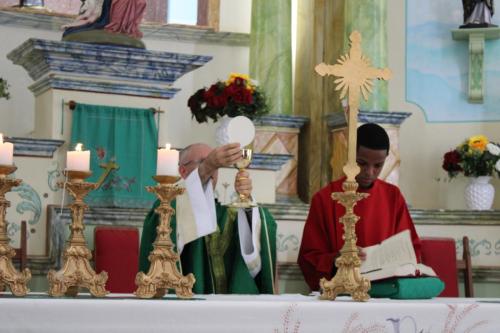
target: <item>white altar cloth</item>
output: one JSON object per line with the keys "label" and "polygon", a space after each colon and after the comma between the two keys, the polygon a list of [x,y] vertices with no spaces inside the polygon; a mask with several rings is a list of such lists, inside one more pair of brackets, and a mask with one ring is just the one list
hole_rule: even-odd
{"label": "white altar cloth", "polygon": [[378,332],[396,333],[431,332],[449,333],[460,332],[500,332],[500,299],[439,298],[431,300],[410,300],[402,301],[383,299],[372,299],[365,303],[353,302],[350,298],[341,297],[334,301],[322,301],[314,296],[290,295],[268,295],[248,296],[226,295],[196,295],[194,300],[179,300],[172,296],[157,300],[143,300],[134,298],[130,295],[112,295],[99,299],[81,295],[76,298],[52,298],[42,294],[31,294],[23,298],[17,298],[5,293],[0,293],[0,332],[63,332],[68,333],[91,332],[238,332],[300,333],[305,332],[341,332],[345,333]]}

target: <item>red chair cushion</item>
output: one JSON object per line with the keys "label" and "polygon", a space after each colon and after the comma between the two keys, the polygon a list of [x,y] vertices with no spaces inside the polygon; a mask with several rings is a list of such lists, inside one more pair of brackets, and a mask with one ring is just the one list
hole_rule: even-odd
{"label": "red chair cushion", "polygon": [[425,237],[421,239],[421,243],[422,263],[431,267],[445,284],[445,288],[439,297],[459,297],[458,284],[458,278],[456,260],[456,250],[454,238],[443,238]]}
{"label": "red chair cushion", "polygon": [[100,226],[95,228],[94,237],[94,245],[95,267],[96,272],[106,271],[108,274],[108,279],[106,285],[107,290],[113,293],[131,293],[135,291],[135,277],[138,271],[139,251],[139,234],[137,228],[119,227],[104,227]]}

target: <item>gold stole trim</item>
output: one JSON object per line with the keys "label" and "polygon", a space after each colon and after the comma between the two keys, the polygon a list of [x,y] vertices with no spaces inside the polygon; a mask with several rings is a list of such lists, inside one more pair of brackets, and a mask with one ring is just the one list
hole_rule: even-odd
{"label": "gold stole trim", "polygon": [[214,290],[215,293],[224,294],[228,293],[228,286],[224,260],[224,256],[230,244],[233,234],[237,211],[234,209],[227,209],[226,221],[222,233],[217,225],[217,230],[212,234],[205,236],[206,246],[207,244],[207,250],[211,265],[213,278]]}

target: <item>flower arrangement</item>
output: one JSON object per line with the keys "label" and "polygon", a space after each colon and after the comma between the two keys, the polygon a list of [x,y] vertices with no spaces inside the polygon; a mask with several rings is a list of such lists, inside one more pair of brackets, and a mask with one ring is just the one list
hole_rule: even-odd
{"label": "flower arrangement", "polygon": [[9,95],[8,89],[9,85],[8,85],[7,81],[2,78],[0,78],[0,98],[1,98],[9,99],[10,97],[10,93]]}
{"label": "flower arrangement", "polygon": [[196,119],[199,123],[206,122],[211,118],[214,122],[224,115],[234,117],[242,115],[252,119],[265,114],[269,111],[264,94],[259,87],[254,84],[247,75],[232,73],[227,81],[218,81],[210,86],[208,89],[204,88],[198,90],[188,100],[188,106],[192,113],[192,117]]}
{"label": "flower arrangement", "polygon": [[477,135],[469,138],[453,150],[444,154],[442,168],[448,172],[450,179],[457,176],[461,173],[468,177],[491,176],[495,173],[500,177],[500,147],[498,144],[490,142],[486,136],[482,135]]}

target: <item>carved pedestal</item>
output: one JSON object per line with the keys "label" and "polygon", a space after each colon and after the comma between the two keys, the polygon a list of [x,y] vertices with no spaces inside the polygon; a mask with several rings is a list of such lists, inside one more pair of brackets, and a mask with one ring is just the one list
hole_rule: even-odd
{"label": "carved pedestal", "polygon": [[155,176],[154,179],[160,183],[156,187],[148,186],[147,190],[155,194],[160,200],[160,205],[155,211],[159,216],[159,224],[157,228],[157,237],[153,245],[153,249],[148,258],[151,264],[148,273],[139,272],[136,277],[136,284],[138,287],[134,294],[141,298],[162,298],[168,291],[168,289],[175,289],[176,295],[180,298],[190,298],[193,296],[192,289],[196,279],[192,273],[182,277],[175,264],[179,261],[179,255],[173,251],[173,244],[170,237],[171,232],[170,219],[175,211],[171,208],[170,203],[176,196],[184,193],[185,189],[176,185],[177,177],[163,176]]}
{"label": "carved pedestal", "polygon": [[12,259],[15,255],[15,251],[9,244],[10,240],[7,235],[7,224],[5,218],[7,209],[10,205],[9,201],[5,199],[5,194],[10,191],[12,187],[18,186],[23,181],[19,179],[9,179],[6,176],[14,172],[17,168],[14,166],[0,166],[0,290],[4,290],[4,286],[8,286],[13,294],[16,296],[25,296],[28,292],[27,283],[31,278],[31,274],[30,270],[26,268],[22,272],[18,272],[12,264]]}
{"label": "carved pedestal", "polygon": [[[84,212],[88,206],[84,203],[83,199],[91,190],[95,189],[96,184],[84,182],[84,179],[90,176],[90,172],[67,171],[69,179],[66,185],[66,189],[75,200],[70,206],[72,215],[71,234],[63,256],[64,263],[62,269],[58,271],[50,270],[48,274],[49,288],[48,292],[50,296],[77,296],[80,287],[87,288],[93,296],[98,297],[105,296],[108,292],[104,287],[108,277],[106,271],[96,274],[91,266],[89,261],[92,257],[90,250],[87,247],[83,234],[84,227],[83,222]],[[59,183],[59,187],[64,187],[64,183]]]}
{"label": "carved pedestal", "polygon": [[357,202],[367,197],[369,194],[356,192],[358,185],[356,182],[351,182],[347,181],[343,183],[344,192],[340,192],[332,193],[332,199],[337,200],[346,208],[346,212],[344,216],[340,218],[340,222],[344,225],[344,245],[340,251],[341,257],[337,258],[335,264],[338,270],[334,278],[329,281],[324,278],[320,279],[320,286],[323,291],[321,297],[323,299],[328,299],[333,300],[340,294],[350,294],[355,301],[365,301],[369,299],[368,291],[370,290],[371,285],[369,280],[361,276],[360,271],[361,260],[358,255],[357,242],[357,237],[355,231],[355,224],[360,218],[354,214],[353,209]]}

